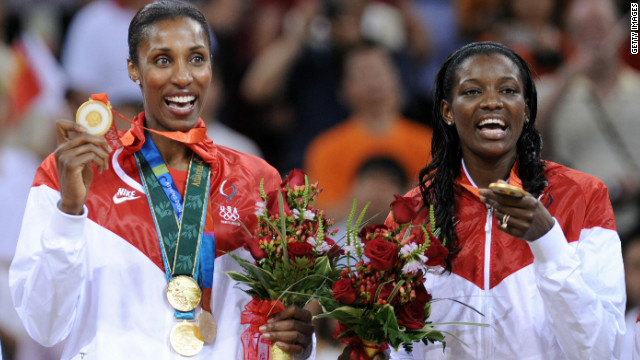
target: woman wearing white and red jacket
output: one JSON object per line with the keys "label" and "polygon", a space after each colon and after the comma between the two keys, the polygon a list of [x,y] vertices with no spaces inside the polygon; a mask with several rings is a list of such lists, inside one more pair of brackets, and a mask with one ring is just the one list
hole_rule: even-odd
{"label": "woman wearing white and red jacket", "polygon": [[[449,331],[460,338],[448,337],[444,352],[441,344],[414,344],[412,353],[401,352],[391,354],[392,359],[619,359],[625,328],[625,287],[620,243],[606,186],[595,177],[540,159],[541,138],[534,126],[536,115],[536,91],[531,72],[520,56],[502,45],[493,43],[471,43],[451,54],[442,66],[436,79],[434,135],[432,142],[433,161],[421,172],[420,186],[409,192],[423,204],[434,204],[436,218],[450,253],[440,269],[427,273],[425,285],[433,297],[430,320],[434,322],[463,321],[490,324],[486,327],[462,325],[435,326],[436,329]],[[526,191],[522,197],[503,195],[488,189],[489,184],[501,180]],[[424,222],[428,214],[423,210],[417,222]]]}
{"label": "woman wearing white and red jacket", "polygon": [[[205,18],[195,7],[179,1],[153,2],[141,9],[132,21],[129,33],[129,76],[141,87],[145,111],[136,117],[130,130],[121,138],[125,146],[113,152],[104,138],[89,135],[86,128],[69,121],[60,121],[57,126],[61,145],[38,169],[28,201],[17,250],[10,271],[10,285],[15,306],[29,334],[41,344],[48,346],[66,341],[62,359],[182,359],[178,352],[191,356],[198,344],[184,342],[185,336],[195,334],[191,324],[208,324],[205,343],[194,359],[242,359],[240,313],[251,299],[222,272],[241,269],[228,253],[250,258],[243,247],[249,235],[246,230],[256,227],[255,205],[260,199],[260,183],[263,178],[265,191],[279,188],[280,177],[276,170],[259,158],[216,145],[205,135],[206,128],[199,117],[211,78],[210,36]],[[289,308],[273,317],[275,322],[260,330],[286,351],[305,357],[313,352],[313,328],[309,311]],[[202,290],[202,302],[193,311],[170,305],[164,292],[177,267],[167,268],[169,262],[184,265]],[[184,232],[159,234],[171,220]],[[179,248],[191,240],[190,249],[169,253],[172,248]],[[211,318],[217,321],[217,336],[214,342]],[[174,191],[165,195],[161,187]],[[173,200],[185,198],[179,205]]]}

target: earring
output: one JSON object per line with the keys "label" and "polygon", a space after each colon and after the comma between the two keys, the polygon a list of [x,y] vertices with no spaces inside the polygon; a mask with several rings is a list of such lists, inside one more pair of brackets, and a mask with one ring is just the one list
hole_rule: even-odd
{"label": "earring", "polygon": [[530,120],[529,120],[528,116],[526,119],[525,117],[525,123],[527,123],[528,124]]}
{"label": "earring", "polygon": [[138,85],[142,84],[140,83],[142,82],[138,79],[134,81],[136,82],[135,83]]}
{"label": "earring", "polygon": [[449,122],[448,120],[447,125],[451,126],[453,124],[450,120]]}

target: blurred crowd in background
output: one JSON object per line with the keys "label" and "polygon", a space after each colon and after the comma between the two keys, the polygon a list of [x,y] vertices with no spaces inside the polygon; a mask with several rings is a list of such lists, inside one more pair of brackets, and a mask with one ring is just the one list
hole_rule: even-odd
{"label": "blurred crowd in background", "polygon": [[[640,309],[640,171],[640,55],[631,54],[629,1],[621,0],[192,0],[205,14],[213,31],[214,77],[204,118],[213,142],[263,157],[284,175],[294,168],[302,168],[325,189],[317,203],[342,226],[355,196],[360,204],[371,202],[369,213],[375,222],[383,222],[394,194],[402,194],[416,184],[418,172],[430,160],[432,82],[440,65],[449,53],[468,42],[489,40],[507,44],[526,59],[536,74],[539,98],[538,125],[545,143],[543,157],[600,177],[609,188],[623,245],[627,281],[629,317],[633,323]],[[29,339],[13,310],[7,284],[7,271],[15,249],[26,198],[37,166],[56,146],[55,121],[60,118],[74,119],[77,107],[94,93],[106,93],[117,112],[130,119],[142,110],[140,88],[129,79],[126,68],[128,25],[135,12],[149,0],[0,0],[0,229],[0,338],[5,359],[59,359],[60,349],[42,348]],[[330,337],[332,324],[318,323],[318,359],[336,359],[341,346]],[[117,128],[125,131],[130,124],[116,117]]]}

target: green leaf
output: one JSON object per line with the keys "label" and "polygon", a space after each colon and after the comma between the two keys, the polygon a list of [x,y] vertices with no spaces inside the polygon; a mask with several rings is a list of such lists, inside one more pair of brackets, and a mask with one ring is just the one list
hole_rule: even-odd
{"label": "green leaf", "polygon": [[389,304],[399,290],[400,287],[404,284],[404,280],[400,280],[396,285],[390,294],[387,300],[387,301]]}
{"label": "green leaf", "polygon": [[228,276],[233,280],[239,282],[248,284],[252,283],[256,282],[255,281],[244,274],[240,272],[236,271],[226,271],[222,273],[224,273]]}
{"label": "green leaf", "polygon": [[318,318],[330,318],[335,319],[342,323],[347,325],[362,318],[362,316],[365,310],[360,308],[356,308],[348,306],[342,306],[330,312],[325,313],[315,316]]}
{"label": "green leaf", "polygon": [[284,262],[288,264],[289,263],[289,259],[287,247],[288,243],[286,237],[286,222],[284,208],[284,202],[282,192],[278,190],[278,199],[280,215],[281,238],[282,240],[282,249],[284,257]]}
{"label": "green leaf", "polygon": [[229,253],[238,263],[239,265],[247,271],[247,276],[254,280],[262,283],[265,288],[269,288],[273,282],[277,281],[276,280],[271,273],[261,268],[246,260],[241,258],[234,254]]}
{"label": "green leaf", "polygon": [[317,258],[315,263],[314,266],[314,272],[319,275],[329,275],[331,271],[331,265],[328,256],[324,256]]}

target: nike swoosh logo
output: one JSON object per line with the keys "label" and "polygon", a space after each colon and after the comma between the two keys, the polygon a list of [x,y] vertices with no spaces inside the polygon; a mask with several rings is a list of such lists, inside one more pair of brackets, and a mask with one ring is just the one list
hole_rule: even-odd
{"label": "nike swoosh logo", "polygon": [[119,204],[125,202],[125,201],[134,200],[139,198],[142,196],[128,197],[120,197],[116,195],[113,196],[113,201],[115,204]]}

